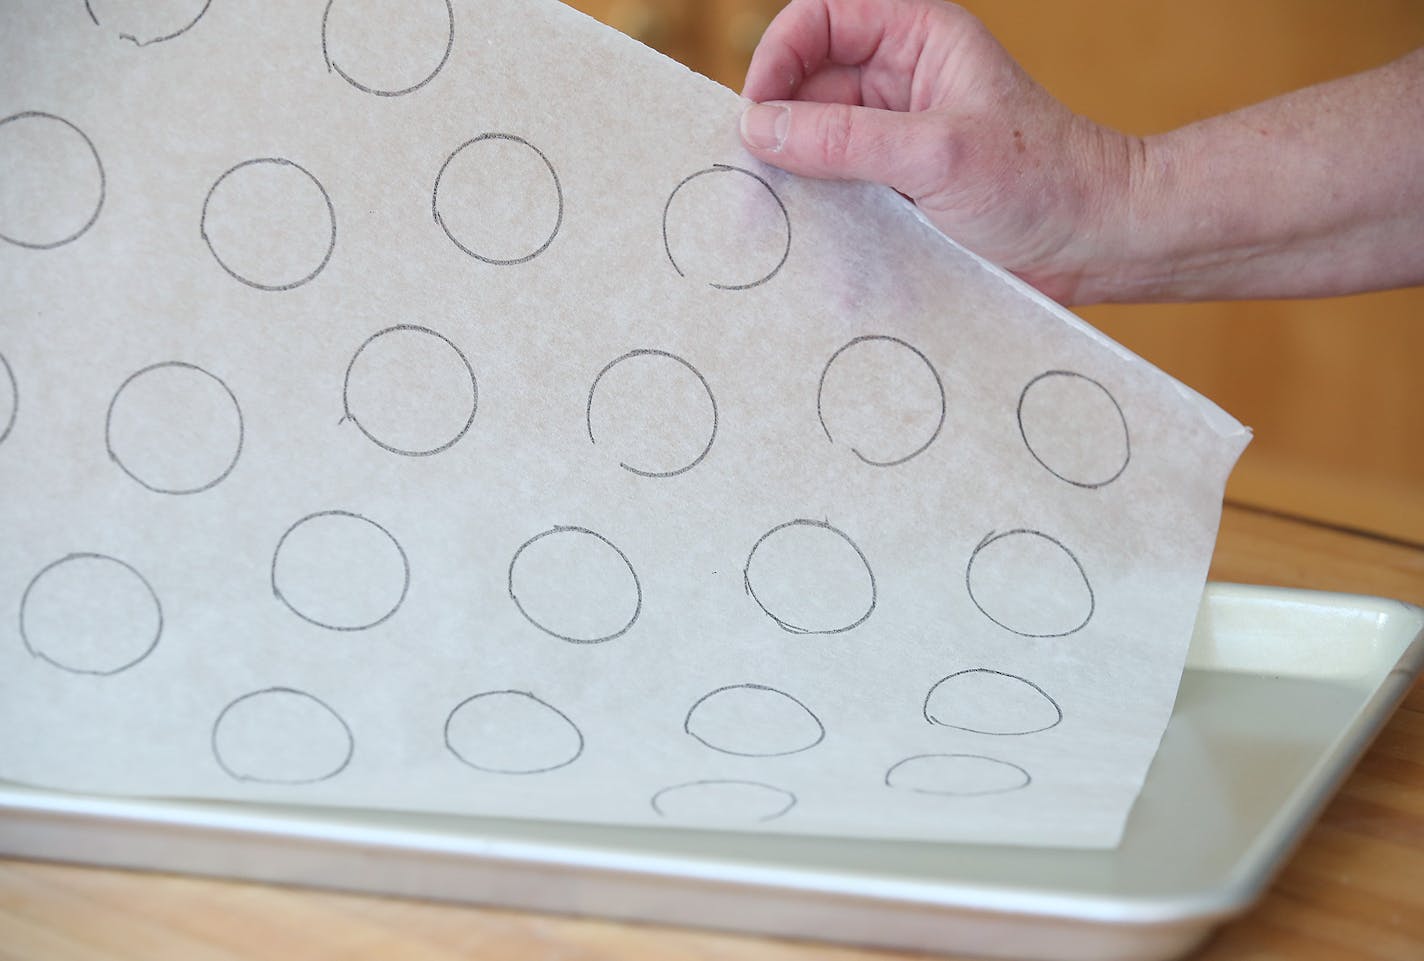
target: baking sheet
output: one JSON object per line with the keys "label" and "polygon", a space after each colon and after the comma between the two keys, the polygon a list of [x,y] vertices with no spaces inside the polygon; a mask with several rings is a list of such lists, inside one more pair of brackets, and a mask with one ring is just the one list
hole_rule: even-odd
{"label": "baking sheet", "polygon": [[1104,847],[1116,843],[1169,715],[1219,516],[1222,485],[1248,433],[1222,411],[932,230],[892,190],[801,180],[754,164],[739,150],[736,95],[555,3],[521,1],[90,4],[6,3],[0,39],[0,348],[12,401],[0,451],[5,539],[0,598],[14,626],[0,660],[0,775],[66,789],[800,833]]}
{"label": "baking sheet", "polygon": [[1296,842],[1424,668],[1424,611],[1394,601],[1303,591],[1216,584],[1208,589],[1172,722],[1119,850],[1096,852],[759,836],[242,805],[109,799],[9,787],[0,790],[0,849],[14,855],[150,867],[685,924],[950,953],[1053,959],[1158,959],[1178,956],[1256,900]]}

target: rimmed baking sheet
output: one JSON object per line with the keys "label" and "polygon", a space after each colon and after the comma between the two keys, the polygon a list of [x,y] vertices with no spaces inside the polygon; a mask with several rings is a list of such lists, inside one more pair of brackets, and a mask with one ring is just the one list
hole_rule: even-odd
{"label": "rimmed baking sheet", "polygon": [[1105,852],[863,841],[626,828],[340,810],[79,796],[0,783],[0,852],[13,856],[159,869],[923,950],[1051,959],[1174,958],[1200,942],[1222,921],[1250,907],[1424,667],[1424,611],[1392,600],[1215,583],[1207,591],[1172,720],[1120,848]]}

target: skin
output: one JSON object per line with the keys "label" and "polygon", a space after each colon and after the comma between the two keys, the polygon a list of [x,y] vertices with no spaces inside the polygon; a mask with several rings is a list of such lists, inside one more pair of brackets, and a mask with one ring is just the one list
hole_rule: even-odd
{"label": "skin", "polygon": [[906,195],[945,233],[1065,304],[1323,296],[1424,283],[1424,49],[1378,68],[1147,138],[1121,133],[1074,114],[1031,79],[975,17],[943,0],[792,0],[768,28],[752,58],[743,94],[756,103],[742,116],[742,139],[755,157],[797,174],[883,183]]}

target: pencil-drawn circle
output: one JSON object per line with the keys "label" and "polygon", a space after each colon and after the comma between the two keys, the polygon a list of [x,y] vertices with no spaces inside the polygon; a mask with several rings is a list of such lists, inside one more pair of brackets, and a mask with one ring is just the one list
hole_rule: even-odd
{"label": "pencil-drawn circle", "polygon": [[660,816],[685,823],[702,826],[769,822],[785,815],[797,804],[797,798],[792,792],[756,781],[707,779],[692,781],[663,788],[654,794],[650,801],[652,809]]}
{"label": "pencil-drawn circle", "polygon": [[448,716],[443,730],[446,748],[463,764],[488,773],[523,775],[553,771],[573,763],[584,752],[585,740],[577,725],[559,709],[530,693],[516,690],[498,690],[479,693],[462,700]]}
{"label": "pencil-drawn circle", "polygon": [[4,380],[5,386],[0,387],[0,443],[4,442],[9,436],[15,424],[18,415],[19,401],[18,382],[8,361],[3,354],[0,354],[0,380]]}
{"label": "pencil-drawn circle", "polygon": [[824,521],[798,519],[781,524],[761,536],[751,550],[744,571],[744,590],[777,625],[787,632],[798,634],[835,634],[848,631],[865,622],[874,610],[877,594],[875,576],[865,555],[848,535]]}
{"label": "pencil-drawn circle", "polygon": [[636,349],[620,356],[602,368],[590,386],[585,419],[591,443],[608,447],[622,468],[640,476],[658,478],[677,476],[692,469],[708,455],[715,440],[718,423],[717,403],[705,377],[684,358],[662,350]]}
{"label": "pencil-drawn circle", "polygon": [[[411,93],[429,83],[449,61],[454,41],[454,12],[451,0],[424,0],[424,16],[411,12],[409,0],[329,0],[322,18],[322,51],[326,66],[358,90],[387,98]],[[410,56],[417,47],[422,48],[420,57]],[[351,73],[342,63],[350,65]]]}
{"label": "pencil-drawn circle", "polygon": [[216,180],[203,202],[199,233],[219,265],[233,278],[258,290],[288,291],[312,280],[329,264],[336,242],[336,220],[334,206],[324,186],[309,170],[286,158],[254,158],[231,167]]}
{"label": "pencil-drawn circle", "polygon": [[274,595],[298,617],[316,626],[339,631],[357,631],[375,627],[393,616],[405,599],[410,583],[410,568],[405,550],[387,529],[362,515],[342,510],[330,510],[307,515],[286,530],[275,548],[271,568],[271,585]]}
{"label": "pencil-drawn circle", "polygon": [[624,552],[602,535],[582,527],[558,526],[534,536],[519,547],[511,560],[508,576],[509,595],[520,612],[537,629],[569,643],[594,644],[613,640],[630,630],[642,610],[642,590],[635,570]]}
{"label": "pencil-drawn circle", "polygon": [[243,450],[244,424],[238,400],[226,383],[210,372],[190,363],[170,361],[150,365],[127,377],[111,400],[105,422],[105,439],[109,458],[128,476],[147,489],[159,493],[182,495],[203,492],[217,485],[233,471]]}
{"label": "pencil-drawn circle", "polygon": [[1053,475],[1079,488],[1100,488],[1118,479],[1127,468],[1131,455],[1129,428],[1121,408],[1111,393],[1097,381],[1072,371],[1053,370],[1039,375],[1026,385],[1018,402],[1017,417],[1021,435],[1031,455]]}
{"label": "pencil-drawn circle", "polygon": [[417,325],[396,325],[377,332],[361,344],[348,365],[343,385],[343,407],[346,417],[373,443],[390,452],[406,456],[426,456],[446,451],[464,437],[473,422],[478,404],[478,384],[467,356],[448,338],[434,330]]}
{"label": "pencil-drawn circle", "polygon": [[523,138],[512,134],[491,132],[475,137],[456,148],[439,168],[432,195],[433,218],[455,246],[468,255],[488,264],[511,265],[529,262],[549,248],[563,223],[564,199],[558,174],[544,152]]}
{"label": "pencil-drawn circle", "polygon": [[693,704],[684,721],[684,731],[709,748],[724,753],[747,757],[772,757],[799,753],[819,745],[825,739],[825,729],[818,717],[800,700],[779,690],[759,684],[741,684],[721,687],[704,695]]}
{"label": "pencil-drawn circle", "polygon": [[86,133],[67,119],[45,112],[25,111],[0,119],[0,198],[0,240],[25,248],[43,250],[56,248],[78,239],[97,221],[106,196],[106,173],[96,147]]}
{"label": "pencil-drawn circle", "polygon": [[272,687],[244,694],[225,706],[213,723],[210,740],[215,760],[225,773],[237,780],[273,784],[295,785],[314,783],[330,779],[345,770],[354,755],[354,737],[347,722],[325,702],[307,692],[287,687]]}
{"label": "pencil-drawn circle", "polygon": [[888,467],[902,464],[926,450],[941,433],[947,412],[945,390],[937,369],[921,351],[901,339],[882,334],[857,337],[836,351],[824,367],[817,390],[817,414],[827,439],[834,444],[838,436],[862,462],[873,466]]}
{"label": "pencil-drawn circle", "polygon": [[887,786],[916,793],[958,797],[972,797],[1007,793],[1026,788],[1032,781],[1030,774],[1018,765],[982,755],[966,754],[923,754],[910,757],[896,763],[887,770],[884,781]]}
{"label": "pencil-drawn circle", "polygon": [[975,606],[993,622],[1018,635],[1033,638],[1050,638],[1068,636],[1085,627],[1095,611],[1095,597],[1088,577],[1077,557],[1057,539],[1036,530],[1017,529],[986,536],[972,552],[966,571],[966,587]]}
{"label": "pencil-drawn circle", "polygon": [[172,40],[192,29],[207,12],[213,0],[83,0],[92,23],[117,31],[119,37],[141,47]]}
{"label": "pencil-drawn circle", "polygon": [[930,689],[924,702],[923,715],[928,722],[973,733],[992,735],[1026,735],[1046,731],[1058,725],[1063,719],[1062,710],[1055,700],[1039,686],[1019,676],[985,668],[977,668],[957,672],[941,679]]}
{"label": "pencil-drawn circle", "polygon": [[132,668],[153,652],[162,634],[164,619],[160,600],[148,580],[133,566],[117,558],[99,553],[74,553],[49,564],[31,579],[22,596],[19,620],[21,639],[30,654],[70,673],[107,676]]}
{"label": "pencil-drawn circle", "polygon": [[725,164],[716,164],[685,177],[670,194],[663,210],[663,243],[668,260],[679,275],[704,282],[715,289],[744,291],[770,281],[785,265],[791,249],[792,227],[786,206],[767,180],[748,170]]}

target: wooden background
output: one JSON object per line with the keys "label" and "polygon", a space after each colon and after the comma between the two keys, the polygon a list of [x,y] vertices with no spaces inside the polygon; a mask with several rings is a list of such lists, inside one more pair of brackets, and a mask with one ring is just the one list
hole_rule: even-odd
{"label": "wooden background", "polygon": [[[1322,300],[1153,305],[1109,305],[1080,309],[1082,315],[1136,352],[1207,395],[1255,429],[1256,435],[1228,489],[1228,500],[1424,544],[1424,288]],[[1077,112],[1124,131],[1155,133],[1306,85],[1376,66],[1424,44],[1424,0],[1195,0],[1187,4],[1140,0],[965,0],[1036,79]],[[571,0],[577,6],[738,90],[754,43],[781,4],[772,0]]]}

